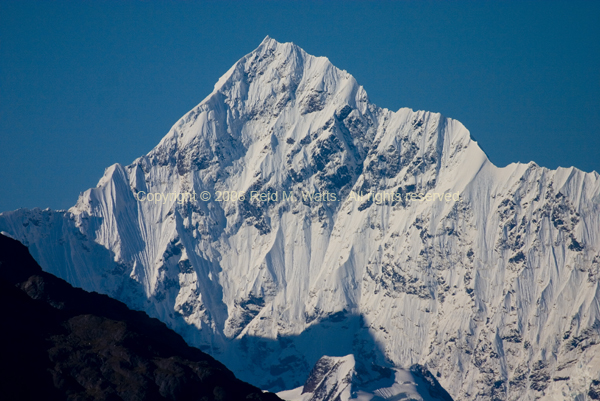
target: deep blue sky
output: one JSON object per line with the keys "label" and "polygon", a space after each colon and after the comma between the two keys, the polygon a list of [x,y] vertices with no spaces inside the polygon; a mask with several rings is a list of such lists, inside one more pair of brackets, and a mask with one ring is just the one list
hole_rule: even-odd
{"label": "deep blue sky", "polygon": [[153,148],[179,118],[209,94],[218,78],[237,60],[257,47],[267,34],[281,42],[293,41],[315,56],[327,56],[333,64],[353,74],[376,104],[396,111],[401,106],[438,112],[463,122],[495,165],[533,161],[550,168],[575,166],[585,171],[600,170],[600,1],[479,2],[256,2],[252,3],[94,2],[0,2],[0,211],[26,207],[67,208],[75,204],[78,193],[96,185],[105,168],[116,162],[127,164]]}

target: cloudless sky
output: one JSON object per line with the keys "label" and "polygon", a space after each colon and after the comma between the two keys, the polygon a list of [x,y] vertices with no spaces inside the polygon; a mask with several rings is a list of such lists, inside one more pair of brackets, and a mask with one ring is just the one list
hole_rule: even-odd
{"label": "cloudless sky", "polygon": [[267,34],[281,42],[293,41],[312,55],[328,57],[334,65],[354,75],[376,105],[394,110],[403,107],[438,112],[463,122],[495,165],[532,161],[549,168],[574,166],[585,171],[600,170],[600,1],[508,1],[488,2],[430,1],[366,2],[338,1],[300,2],[263,2],[5,1],[0,0],[0,211],[26,207],[65,209],[75,204],[79,193],[96,185],[105,168],[117,162],[126,165],[153,148],[177,120],[210,93],[215,83],[238,59],[255,49]]}

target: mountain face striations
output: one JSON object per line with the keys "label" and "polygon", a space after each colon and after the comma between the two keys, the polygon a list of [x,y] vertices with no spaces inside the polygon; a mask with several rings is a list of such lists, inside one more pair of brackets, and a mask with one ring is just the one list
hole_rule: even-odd
{"label": "mountain face striations", "polygon": [[326,58],[311,56],[292,43],[280,43],[267,37],[256,50],[239,60],[217,83],[212,93],[178,121],[154,149],[128,166],[109,166],[97,187],[85,191],[69,211],[25,209],[0,214],[0,229],[27,246],[43,269],[87,290],[104,293],[165,322],[192,344],[229,366],[238,377],[271,392],[303,388],[313,367],[324,366],[322,356],[343,363],[318,383],[330,383],[322,394],[333,394],[341,400],[367,392],[386,399],[525,400],[600,399],[600,176],[573,168],[549,170],[532,163],[494,167],[461,123],[434,113],[401,109],[396,112],[375,106],[350,74],[333,66]]}

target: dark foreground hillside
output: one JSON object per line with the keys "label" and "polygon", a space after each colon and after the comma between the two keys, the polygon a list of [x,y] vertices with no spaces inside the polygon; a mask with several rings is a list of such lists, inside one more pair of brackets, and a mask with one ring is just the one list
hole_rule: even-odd
{"label": "dark foreground hillside", "polygon": [[41,270],[24,245],[0,234],[0,304],[2,308],[0,331],[0,393],[3,400],[255,400],[280,400],[275,394],[264,393],[259,389],[237,379],[225,366],[199,350],[188,346],[181,337],[156,319],[150,318],[143,312],[129,310],[124,304],[109,297],[75,288],[63,280]]}

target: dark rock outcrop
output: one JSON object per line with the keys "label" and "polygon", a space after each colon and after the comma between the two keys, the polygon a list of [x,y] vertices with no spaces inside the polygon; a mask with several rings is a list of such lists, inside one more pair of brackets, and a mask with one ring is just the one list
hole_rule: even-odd
{"label": "dark rock outcrop", "polygon": [[0,234],[0,303],[3,307],[0,335],[0,391],[3,400],[252,400],[276,401],[280,398],[239,380],[223,365],[208,355],[187,345],[182,338],[157,319],[151,318],[143,312],[129,310],[124,304],[109,297],[75,288],[66,282],[42,270],[21,243]]}

